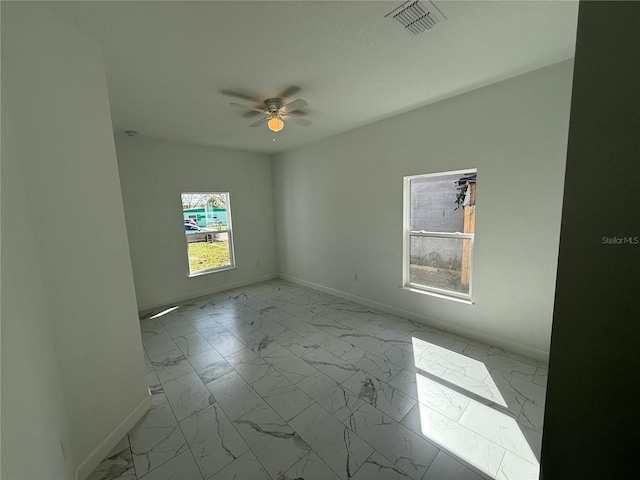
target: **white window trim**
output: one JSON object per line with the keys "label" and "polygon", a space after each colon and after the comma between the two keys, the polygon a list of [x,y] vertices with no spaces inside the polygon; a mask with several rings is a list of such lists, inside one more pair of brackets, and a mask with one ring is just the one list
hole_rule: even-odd
{"label": "white window trim", "polygon": [[196,194],[212,194],[216,193],[221,194],[225,194],[227,198],[227,229],[216,231],[216,233],[228,233],[228,237],[230,254],[230,260],[231,264],[219,267],[191,272],[190,267],[189,244],[185,237],[185,245],[186,249],[188,273],[187,277],[190,278],[196,277],[213,273],[236,269],[235,252],[234,245],[233,234],[230,192],[226,191],[210,191],[208,192],[181,192],[181,195]]}
{"label": "white window trim", "polygon": [[[470,168],[470,169],[405,176],[403,180],[403,254],[402,277],[402,288],[412,292],[430,295],[439,298],[473,304],[472,295],[473,279],[474,239],[476,234],[457,232],[453,233],[418,231],[410,231],[411,221],[411,180],[419,178],[434,177],[449,175],[466,175],[472,173],[477,173],[477,168]],[[466,239],[470,240],[471,257],[469,290],[468,294],[416,284],[410,281],[410,249],[412,236]]]}

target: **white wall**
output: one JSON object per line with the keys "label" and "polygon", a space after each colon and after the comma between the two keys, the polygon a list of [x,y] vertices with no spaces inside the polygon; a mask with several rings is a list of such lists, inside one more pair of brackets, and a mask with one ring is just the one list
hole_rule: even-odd
{"label": "white wall", "polygon": [[10,116],[3,86],[2,105],[2,180],[1,193],[2,243],[1,247],[2,269],[1,343],[2,347],[2,478],[44,478],[47,474],[53,479],[72,477],[71,462],[65,463],[59,441],[68,437],[67,421],[60,381],[58,361],[52,341],[53,331],[47,306],[34,228],[18,206],[27,204],[28,200],[14,140]]}
{"label": "white wall", "polygon": [[[149,308],[273,277],[277,275],[275,249],[274,217],[270,159],[266,155],[182,144],[120,134],[116,136],[116,145],[138,305],[141,311]],[[181,192],[210,192],[225,191],[230,193],[236,268],[190,278],[183,224]]]}
{"label": "white wall", "polygon": [[[567,61],[275,156],[273,168],[279,271],[283,276],[338,291],[438,326],[539,358],[546,358],[549,346],[567,138],[572,70],[572,63]],[[478,167],[477,207],[473,289],[474,306],[400,290],[402,262],[402,176],[464,169]]]}
{"label": "white wall", "polygon": [[[2,256],[3,268],[2,355],[3,381],[9,379],[2,396],[3,430],[3,454],[2,478],[69,478],[74,471],[77,478],[84,478],[151,404],[146,382],[132,276],[103,65],[96,43],[50,13],[47,6],[24,2],[2,2],[3,169],[2,174]],[[12,125],[15,142],[4,159],[5,121]],[[100,217],[100,227],[82,221]],[[62,458],[60,440],[64,443],[67,464]]]}

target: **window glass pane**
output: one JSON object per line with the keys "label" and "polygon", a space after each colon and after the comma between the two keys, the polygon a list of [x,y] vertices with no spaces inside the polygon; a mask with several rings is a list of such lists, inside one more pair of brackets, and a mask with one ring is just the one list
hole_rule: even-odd
{"label": "window glass pane", "polygon": [[411,230],[417,231],[441,232],[446,233],[463,232],[464,224],[464,210],[462,206],[464,199],[465,193],[456,186],[456,181],[466,176],[463,174],[456,174],[452,175],[441,175],[410,179],[410,216],[411,220],[410,225]]}
{"label": "window glass pane", "polygon": [[471,240],[466,239],[431,237],[411,236],[410,241],[410,252],[409,279],[411,284],[469,294],[471,255]]}
{"label": "window glass pane", "polygon": [[182,198],[184,231],[188,247],[189,265],[191,274],[203,271],[233,266],[233,260],[231,230],[231,219],[229,205],[229,194],[224,192],[214,193],[183,193]]}

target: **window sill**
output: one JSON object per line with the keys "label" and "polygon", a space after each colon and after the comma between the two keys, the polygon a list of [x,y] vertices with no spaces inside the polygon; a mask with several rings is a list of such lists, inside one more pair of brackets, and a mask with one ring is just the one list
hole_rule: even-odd
{"label": "window sill", "polygon": [[199,271],[194,273],[190,273],[187,278],[191,278],[220,272],[225,271],[232,270],[236,268],[235,266],[226,266],[228,267],[224,267]]}
{"label": "window sill", "polygon": [[438,298],[452,301],[469,305],[475,305],[475,303],[472,299],[468,298],[464,298],[443,294],[430,291],[426,290],[419,289],[407,286],[401,286],[401,288],[406,291],[419,294],[426,295]]}

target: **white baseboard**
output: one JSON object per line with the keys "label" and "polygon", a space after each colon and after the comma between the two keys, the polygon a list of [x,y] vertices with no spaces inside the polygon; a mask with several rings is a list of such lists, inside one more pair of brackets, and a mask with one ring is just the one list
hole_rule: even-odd
{"label": "white baseboard", "polygon": [[284,280],[326,293],[398,316],[412,320],[430,326],[456,334],[512,352],[545,362],[549,361],[549,353],[545,351],[539,350],[522,344],[474,330],[463,327],[450,324],[413,312],[404,310],[328,287],[284,274],[280,274],[279,277]]}
{"label": "white baseboard", "polygon": [[153,302],[138,305],[138,312],[144,312],[155,308],[167,306],[172,303],[176,303],[206,295],[208,295],[260,282],[278,278],[278,273],[271,273],[261,276],[252,278],[238,282],[225,284],[215,287],[197,291],[190,292],[179,296],[168,299],[163,299],[161,303]]}
{"label": "white baseboard", "polygon": [[101,443],[86,459],[82,461],[75,471],[75,480],[85,480],[106,457],[118,443],[135,425],[152,406],[152,398],[151,393],[141,402],[134,409]]}

